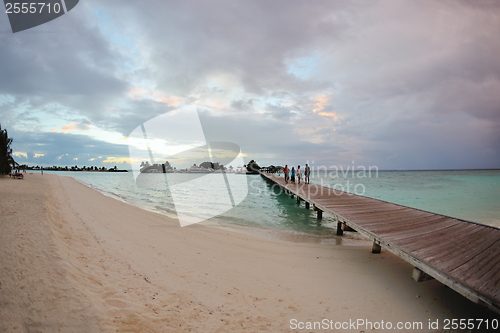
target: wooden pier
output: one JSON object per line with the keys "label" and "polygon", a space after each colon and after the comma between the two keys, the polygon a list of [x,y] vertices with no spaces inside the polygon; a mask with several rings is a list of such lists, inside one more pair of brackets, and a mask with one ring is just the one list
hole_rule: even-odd
{"label": "wooden pier", "polygon": [[500,314],[500,229],[493,227],[450,217],[337,190],[313,184],[301,184],[285,183],[283,177],[261,172],[261,175],[271,182],[273,187],[277,185],[299,203],[304,200],[307,210],[311,206],[317,213],[317,218],[321,219],[323,212],[337,218],[337,235],[342,235],[344,231],[353,230],[358,232],[373,241],[372,253],[380,253],[382,247],[408,262],[415,267],[412,276],[418,282],[434,278],[478,304],[483,305]]}

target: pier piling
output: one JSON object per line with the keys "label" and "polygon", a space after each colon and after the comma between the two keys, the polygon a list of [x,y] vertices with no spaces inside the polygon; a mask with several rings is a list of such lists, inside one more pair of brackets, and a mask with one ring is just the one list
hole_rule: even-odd
{"label": "pier piling", "polygon": [[341,222],[337,222],[337,234],[338,236],[342,236],[343,234],[343,223]]}
{"label": "pier piling", "polygon": [[372,247],[372,253],[376,254],[381,253],[381,246],[374,241]]}
{"label": "pier piling", "polygon": [[415,267],[412,273],[412,278],[417,282],[421,282],[434,279],[433,277],[427,274],[421,270],[419,268]]}

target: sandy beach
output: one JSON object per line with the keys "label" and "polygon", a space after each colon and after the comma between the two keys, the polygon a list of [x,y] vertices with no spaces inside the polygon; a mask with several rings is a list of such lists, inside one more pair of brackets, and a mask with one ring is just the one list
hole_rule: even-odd
{"label": "sandy beach", "polygon": [[[351,246],[269,239],[237,232],[233,228],[199,224],[181,228],[176,220],[132,206],[104,195],[68,177],[28,173],[23,181],[0,177],[0,259],[0,332],[223,332],[228,331],[273,332],[301,331],[290,322],[317,322],[326,319],[341,323],[361,319],[373,322],[422,322],[424,329],[407,331],[428,332],[427,322],[457,318],[484,318],[492,314],[434,280],[418,283],[411,279],[412,266],[386,251],[372,255],[370,243],[361,241]],[[358,329],[340,329],[335,331],[370,332],[383,330]],[[318,328],[303,331],[324,331]]]}

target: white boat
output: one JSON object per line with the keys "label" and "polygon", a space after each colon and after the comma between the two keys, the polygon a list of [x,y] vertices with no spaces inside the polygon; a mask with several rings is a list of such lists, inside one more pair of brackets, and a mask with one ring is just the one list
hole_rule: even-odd
{"label": "white boat", "polygon": [[213,169],[209,169],[202,167],[193,166],[187,171],[190,173],[210,173],[214,171]]}
{"label": "white boat", "polygon": [[247,169],[244,167],[239,166],[235,169],[234,173],[237,174],[245,174],[247,173]]}

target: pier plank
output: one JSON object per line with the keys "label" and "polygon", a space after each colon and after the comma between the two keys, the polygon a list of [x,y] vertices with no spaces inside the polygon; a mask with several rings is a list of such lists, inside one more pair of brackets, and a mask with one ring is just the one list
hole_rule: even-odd
{"label": "pier plank", "polygon": [[474,285],[481,281],[484,281],[484,277],[488,275],[488,274],[492,269],[496,267],[500,267],[500,256],[496,255],[492,255],[494,256],[489,256],[489,260],[485,261],[481,267],[480,266],[478,270],[474,270],[471,275],[467,278],[466,277],[465,282],[469,283],[472,285]]}
{"label": "pier plank", "polygon": [[476,254],[481,253],[484,249],[488,247],[498,240],[497,235],[493,234],[488,229],[480,229],[477,233],[467,238],[465,244],[462,244],[459,250],[451,253],[444,252],[441,254],[436,256],[432,259],[428,259],[430,263],[443,270],[451,270],[456,267],[464,265],[473,258]]}
{"label": "pier plank", "polygon": [[459,277],[465,281],[470,278],[474,275],[478,275],[483,274],[483,271],[488,269],[491,261],[495,260],[498,256],[498,251],[500,251],[500,240],[499,240],[472,260],[468,265],[464,265],[450,272],[454,276]]}
{"label": "pier plank", "polygon": [[485,274],[480,277],[474,282],[473,283],[473,279],[470,279],[466,282],[468,282],[474,287],[483,292],[484,292],[488,290],[492,287],[494,287],[494,283],[491,283],[493,277],[499,273],[500,271],[500,257],[497,258],[490,263],[492,263],[489,267]]}
{"label": "pier plank", "polygon": [[[466,262],[461,265],[449,270],[450,271],[450,275],[456,278],[462,278],[464,281],[478,271],[482,267],[487,263],[492,260],[496,257],[496,251],[489,251],[486,249],[481,252],[479,252],[470,260]],[[500,240],[496,240],[497,244]]]}
{"label": "pier plank", "polygon": [[415,239],[419,239],[422,237],[430,235],[456,224],[456,222],[448,219],[444,217],[433,217],[429,218],[422,219],[423,223],[418,225],[414,224],[408,225],[407,228],[400,227],[396,230],[390,229],[383,231],[374,231],[401,246],[407,244],[411,244]]}
{"label": "pier plank", "polygon": [[468,241],[472,239],[477,239],[477,234],[480,234],[482,230],[480,229],[476,229],[471,231],[468,235],[460,235],[451,241],[447,246],[436,251],[434,253],[426,252],[426,256],[422,255],[421,259],[422,258],[428,262],[436,267],[441,267],[443,262],[440,258],[448,256],[448,262],[452,263],[456,263],[463,259],[463,250]]}
{"label": "pier plank", "polygon": [[410,245],[406,245],[405,248],[411,251],[418,258],[426,260],[443,251],[451,251],[456,249],[462,241],[468,237],[470,233],[477,229],[476,226],[472,225],[456,224],[456,225],[439,232],[434,236],[427,237],[419,243],[415,243]]}
{"label": "pier plank", "polygon": [[392,237],[392,235],[398,235],[402,233],[410,232],[412,230],[417,230],[426,226],[431,226],[441,221],[445,221],[446,218],[436,216],[416,217],[409,216],[407,217],[399,218],[396,220],[389,220],[390,222],[363,223],[359,224],[373,232],[387,235],[388,237]]}
{"label": "pier plank", "polygon": [[356,209],[351,208],[341,209],[337,209],[338,212],[342,212],[344,214],[350,214],[350,215],[358,217],[362,215],[369,214],[367,215],[374,214],[386,214],[390,215],[395,216],[395,214],[399,214],[403,213],[405,216],[407,212],[406,209],[397,207],[393,207],[381,206],[383,207],[372,208],[360,209],[362,208]]}
{"label": "pier plank", "polygon": [[422,212],[413,212],[405,210],[401,211],[398,211],[398,214],[392,214],[388,213],[380,214],[375,213],[371,214],[360,214],[358,215],[352,214],[356,221],[362,222],[366,226],[370,225],[374,225],[382,223],[388,224],[394,222],[398,223],[401,219],[401,217],[408,219],[434,217],[435,215],[430,214]]}

